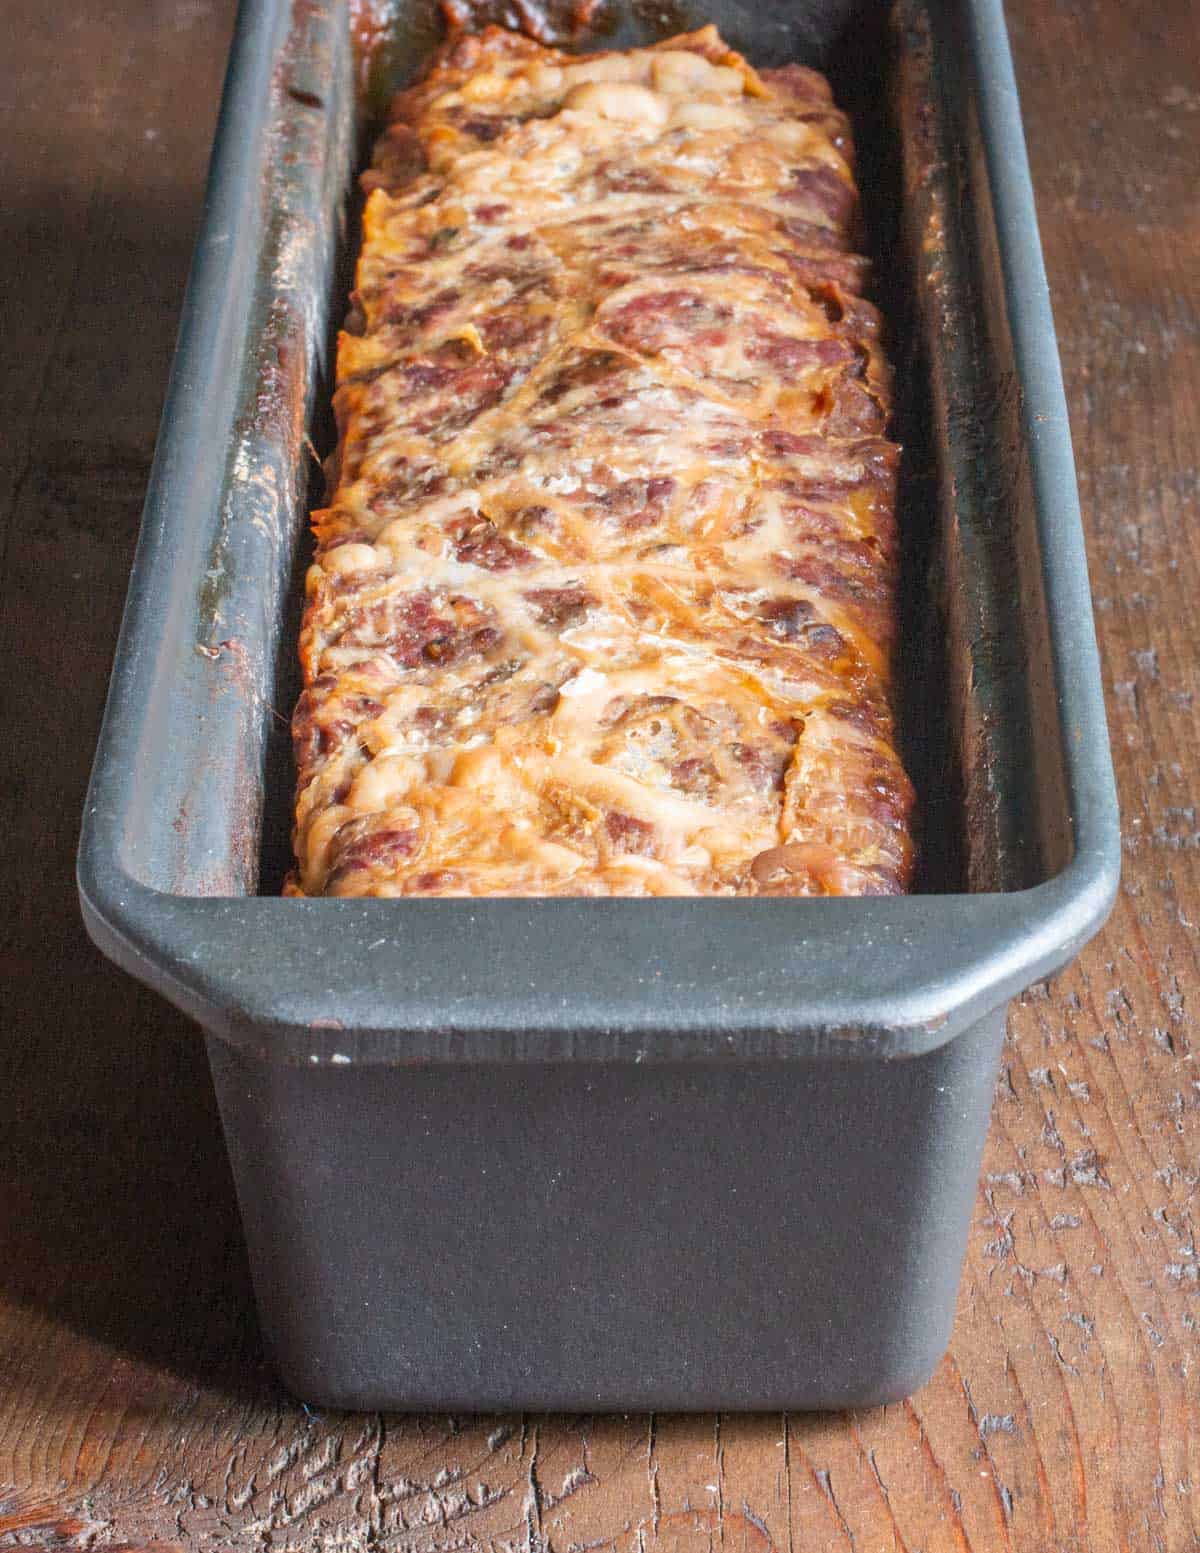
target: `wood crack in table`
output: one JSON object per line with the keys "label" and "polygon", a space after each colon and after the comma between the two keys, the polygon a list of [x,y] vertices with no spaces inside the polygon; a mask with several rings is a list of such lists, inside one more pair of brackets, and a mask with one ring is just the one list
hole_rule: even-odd
{"label": "wood crack in table", "polygon": [[1200,1266],[1195,1213],[1200,1172],[1200,1063],[1196,1063],[1198,861],[1195,602],[1200,591],[1200,61],[1194,7],[1176,0],[1145,10],[1097,0],[1067,6],[1012,0],[1009,10],[1074,427],[1126,836],[1123,892],[1110,927],[1073,968],[1014,1008],[951,1350],[929,1385],[905,1404],[847,1417],[413,1418],[311,1414],[283,1397],[261,1355],[232,1193],[201,1045],[186,1023],[102,962],[85,942],[73,899],[73,849],[186,271],[233,10],[231,0],[99,0],[81,10],[8,0],[0,168],[6,344],[0,370],[5,478],[0,506],[0,652],[6,666],[0,819],[10,883],[0,954],[0,1546],[393,1549],[400,1553],[743,1553],[1181,1550],[1200,1547]]}

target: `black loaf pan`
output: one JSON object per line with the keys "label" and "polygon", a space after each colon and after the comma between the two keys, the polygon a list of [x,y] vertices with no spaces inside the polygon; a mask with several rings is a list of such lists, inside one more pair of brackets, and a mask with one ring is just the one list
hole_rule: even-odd
{"label": "black loaf pan", "polygon": [[432,0],[397,4],[382,29],[331,0],[246,0],[237,28],[208,195],[83,830],[78,878],[88,929],[106,953],[196,1018],[206,1034],[268,1342],[286,1381],[300,1397],[336,1406],[463,1409],[820,1408],[894,1400],[926,1378],[946,1345],[1009,998],[1069,959],[1105,918],[1117,886],[1118,827],[1069,435],[1004,22],[998,0],[748,4],[741,0],[609,4],[599,41],[625,45],[712,19],[757,64],[797,59],[825,67],[856,122],[867,230],[898,367],[907,571],[905,725],[925,812],[923,889],[908,900],[301,901],[276,899],[286,852],[291,777],[286,750],[310,470],[309,436],[326,451],[329,341],[344,304],[355,215],[353,176],[368,144],[372,104],[418,70],[438,29]]}

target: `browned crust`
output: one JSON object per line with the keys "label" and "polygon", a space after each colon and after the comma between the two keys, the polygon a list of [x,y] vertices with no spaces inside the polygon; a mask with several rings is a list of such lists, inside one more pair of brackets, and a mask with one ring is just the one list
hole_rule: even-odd
{"label": "browned crust", "polygon": [[571,56],[497,27],[447,40],[425,79],[397,96],[364,183],[369,195],[352,315],[340,342],[329,506],[313,515],[318,541],[301,642],[306,688],[296,713],[298,894],[853,894],[901,892],[912,874],[911,789],[896,753],[889,689],[896,616],[895,446],[886,439],[891,384],[853,239],[857,217],[849,129],[822,77],[797,65],[758,76],[709,28],[630,55]]}

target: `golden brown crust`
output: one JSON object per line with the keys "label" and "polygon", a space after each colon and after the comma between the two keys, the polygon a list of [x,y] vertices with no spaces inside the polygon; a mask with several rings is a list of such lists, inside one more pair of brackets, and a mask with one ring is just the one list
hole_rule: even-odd
{"label": "golden brown crust", "polygon": [[862,298],[848,127],[820,76],[798,67],[757,75],[710,27],[650,49],[577,58],[494,28],[449,40],[424,81],[398,96],[373,160],[351,319],[340,340],[330,506],[313,516],[318,541],[301,642],[306,688],[296,714],[298,891],[308,894],[859,894],[903,891],[911,873],[911,790],[895,750],[888,686],[896,620],[895,446],[886,439],[890,386],[875,310]]}

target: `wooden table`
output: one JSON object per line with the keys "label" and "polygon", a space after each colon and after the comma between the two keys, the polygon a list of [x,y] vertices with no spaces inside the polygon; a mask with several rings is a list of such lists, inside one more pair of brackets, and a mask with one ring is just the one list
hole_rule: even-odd
{"label": "wooden table", "polygon": [[1073,415],[1126,837],[1125,882],[1111,926],[1071,970],[1025,998],[1012,1017],[952,1348],[932,1382],[908,1403],[848,1417],[465,1418],[314,1416],[283,1397],[261,1357],[231,1187],[201,1045],[187,1023],[103,963],[83,939],[71,880],[76,831],[158,416],[233,12],[232,0],[96,0],[80,8],[7,0],[0,148],[7,343],[0,361],[0,425],[8,450],[0,588],[6,774],[0,792],[10,902],[0,934],[0,1547],[170,1543],[191,1547],[678,1553],[1177,1550],[1200,1547],[1200,1261],[1193,1210],[1200,1176],[1200,1106],[1196,755],[1200,673],[1193,621],[1200,584],[1200,49],[1188,0],[1132,8],[1113,0],[1011,0],[1010,14]]}

